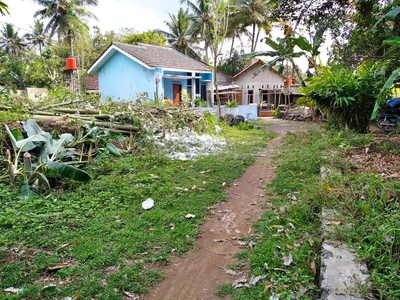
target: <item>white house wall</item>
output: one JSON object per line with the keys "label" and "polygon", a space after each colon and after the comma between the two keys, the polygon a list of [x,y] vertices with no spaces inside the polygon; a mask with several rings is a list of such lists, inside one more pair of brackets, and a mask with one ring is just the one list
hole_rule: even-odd
{"label": "white house wall", "polygon": [[261,70],[259,74],[254,77],[254,73],[258,72],[260,68],[260,65],[256,65],[246,71],[234,79],[233,84],[239,85],[243,90],[243,104],[248,104],[248,91],[253,90],[254,95],[254,99],[253,103],[259,104],[260,100],[260,96],[259,89],[267,89],[271,90],[276,89],[283,89],[284,84],[285,80],[280,76],[273,72],[269,70]]}

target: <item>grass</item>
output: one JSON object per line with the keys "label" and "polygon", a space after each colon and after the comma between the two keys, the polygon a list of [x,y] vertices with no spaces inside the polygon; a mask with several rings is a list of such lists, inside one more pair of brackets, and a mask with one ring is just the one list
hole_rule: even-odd
{"label": "grass", "polygon": [[[322,150],[326,148],[326,143],[320,139],[320,131],[311,133],[288,134],[285,139],[276,162],[279,167],[277,176],[266,190],[271,194],[271,198],[267,200],[273,204],[274,209],[269,209],[255,225],[256,233],[254,240],[256,245],[252,250],[248,250],[247,255],[241,252],[238,258],[244,259],[244,266],[250,265],[252,276],[266,275],[268,277],[250,289],[239,289],[231,290],[234,299],[269,299],[273,294],[280,294],[280,299],[318,299],[319,293],[317,284],[316,275],[312,274],[311,265],[312,260],[317,263],[320,249],[319,215],[321,208],[320,202],[313,197],[315,190],[321,186],[319,176],[319,169]],[[292,253],[294,263],[290,266],[284,266],[282,258]],[[220,290],[226,291],[226,287]]]}
{"label": "grass", "polygon": [[[259,130],[242,131],[235,128],[223,127],[223,135],[230,142],[224,152],[192,161],[174,161],[155,153],[138,156],[129,155],[119,158],[99,158],[88,170],[94,179],[89,185],[65,182],[64,189],[45,197],[37,197],[23,201],[19,199],[16,191],[3,184],[0,187],[0,201],[2,208],[0,215],[0,298],[15,299],[58,299],[77,296],[81,299],[122,299],[124,292],[141,294],[148,292],[148,287],[158,282],[163,275],[152,266],[168,263],[171,255],[181,255],[193,247],[194,241],[200,230],[199,226],[205,218],[211,205],[227,199],[222,182],[230,185],[234,179],[240,177],[254,160],[254,155],[274,134]],[[144,212],[140,204],[148,198],[154,199],[155,205],[153,209]],[[20,294],[5,295],[2,290],[10,287],[23,288]],[[46,268],[67,262],[71,266],[50,272]],[[188,214],[194,214],[196,218],[188,220],[184,217]],[[200,173],[209,170],[213,172]]]}
{"label": "grass", "polygon": [[[256,235],[252,237],[256,245],[253,249],[238,253],[237,257],[242,259],[242,263],[231,267],[235,269],[250,269],[252,276],[266,275],[266,278],[250,288],[234,289],[226,283],[219,290],[218,295],[232,294],[233,299],[270,299],[272,294],[279,294],[281,299],[320,299],[320,292],[318,286],[321,239],[320,222],[320,213],[323,206],[337,209],[343,218],[344,223],[350,223],[354,226],[339,226],[333,237],[347,242],[357,253],[360,260],[367,263],[371,277],[371,289],[376,299],[400,299],[400,200],[400,185],[397,179],[386,179],[379,175],[372,175],[365,172],[355,173],[353,165],[347,161],[346,150],[371,144],[374,140],[373,135],[359,135],[349,131],[334,132],[317,130],[305,133],[288,134],[277,158],[278,175],[267,189],[271,195],[270,201],[274,205],[273,209],[266,207],[266,212],[256,224]],[[345,174],[341,176],[333,174],[322,180],[319,174],[321,164],[334,168],[341,168]],[[285,267],[282,258],[290,254],[293,256],[293,264]],[[393,148],[393,145],[385,146],[380,145],[382,149]],[[368,289],[363,286],[362,291],[367,293]],[[311,267],[315,262],[316,268]]]}

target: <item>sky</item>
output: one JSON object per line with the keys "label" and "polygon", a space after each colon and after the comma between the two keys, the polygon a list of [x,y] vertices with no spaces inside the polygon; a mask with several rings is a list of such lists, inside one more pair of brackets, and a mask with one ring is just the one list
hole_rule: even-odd
{"label": "sky", "polygon": [[[96,7],[88,7],[89,10],[97,16],[98,20],[89,20],[89,27],[99,26],[102,32],[111,30],[118,31],[122,28],[133,28],[140,32],[156,29],[160,29],[167,30],[165,23],[169,18],[168,13],[176,13],[181,6],[178,0],[99,0],[99,5]],[[20,34],[22,35],[26,33],[34,23],[33,15],[42,6],[35,4],[33,0],[5,0],[9,8],[10,16],[4,17],[0,15],[0,25],[5,22],[9,22],[20,28]],[[304,72],[307,68],[307,60],[301,59],[297,61]],[[257,51],[269,50],[265,43],[258,43]],[[274,29],[273,33],[273,37],[277,37],[283,34],[280,29]],[[223,50],[226,54],[230,48],[230,42],[226,41]],[[324,63],[327,59],[326,50],[325,48],[321,56]],[[243,39],[245,48],[248,43],[246,39]],[[239,47],[239,41],[236,42],[235,48]]]}

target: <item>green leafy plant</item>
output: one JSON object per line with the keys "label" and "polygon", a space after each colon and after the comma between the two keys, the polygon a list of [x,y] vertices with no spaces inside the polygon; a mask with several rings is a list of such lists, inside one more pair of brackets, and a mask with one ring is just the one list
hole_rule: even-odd
{"label": "green leafy plant", "polygon": [[237,102],[234,100],[230,101],[228,101],[225,106],[225,107],[230,108],[237,108],[239,106]]}
{"label": "green leafy plant", "polygon": [[[17,184],[19,176],[23,179],[21,190],[21,196],[26,197],[33,193],[31,189],[32,186],[39,190],[50,192],[50,185],[45,175],[55,178],[68,178],[72,180],[86,182],[90,181],[91,177],[85,172],[69,164],[61,162],[66,159],[72,159],[75,155],[75,148],[66,148],[75,138],[70,134],[62,134],[59,139],[53,139],[49,133],[42,130],[34,120],[27,120],[22,124],[28,136],[25,140],[20,130],[18,129],[11,130],[6,124],[5,127],[12,144],[14,153],[12,155],[8,150],[6,154],[6,160],[8,167],[8,175],[12,184]],[[19,163],[23,155],[23,164]]]}
{"label": "green leafy plant", "polygon": [[341,127],[356,130],[361,133],[365,133],[369,132],[370,117],[373,111],[376,100],[380,92],[380,88],[384,81],[384,77],[378,66],[374,65],[364,65],[358,68],[357,73],[340,65],[332,65],[325,67],[319,67],[320,76],[315,77],[308,79],[308,86],[301,89],[301,93],[305,96],[300,102],[304,104],[311,103],[312,107],[316,106],[327,114]]}

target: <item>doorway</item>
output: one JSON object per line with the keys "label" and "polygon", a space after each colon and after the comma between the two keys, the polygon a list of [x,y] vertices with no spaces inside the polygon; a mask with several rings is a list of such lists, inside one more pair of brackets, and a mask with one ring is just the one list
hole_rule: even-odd
{"label": "doorway", "polygon": [[181,100],[181,95],[182,85],[180,84],[173,84],[173,104],[177,106],[180,106]]}

